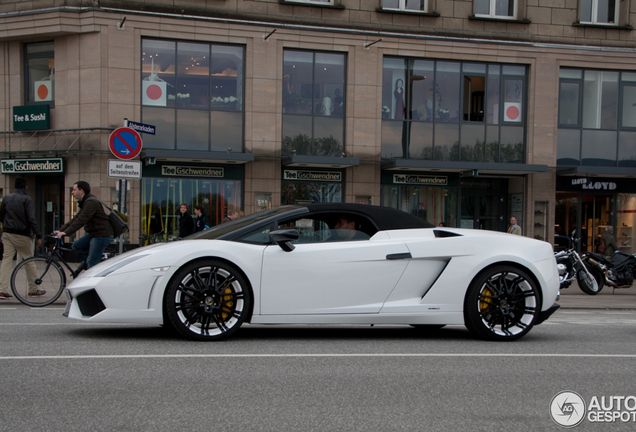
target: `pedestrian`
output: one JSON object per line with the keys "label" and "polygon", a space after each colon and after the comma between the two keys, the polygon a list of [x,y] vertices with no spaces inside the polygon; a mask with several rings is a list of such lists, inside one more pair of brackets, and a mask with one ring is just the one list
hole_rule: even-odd
{"label": "pedestrian", "polygon": [[227,216],[223,219],[222,223],[230,222],[230,221],[234,220],[239,217],[239,216],[238,212],[234,209],[230,209],[229,211],[228,209]]}
{"label": "pedestrian", "polygon": [[87,269],[92,267],[99,263],[102,255],[107,246],[114,239],[114,232],[100,201],[94,195],[90,193],[91,189],[89,184],[84,181],[78,181],[73,186],[71,193],[77,202],[80,209],[76,216],[60,228],[56,233],[58,240],[65,236],[70,236],[83,227],[85,231],[85,235],[73,243],[72,248],[84,262],[78,268],[79,271],[84,265]]}
{"label": "pedestrian", "polygon": [[183,238],[193,233],[194,227],[194,223],[192,217],[188,212],[188,207],[186,203],[182,203],[180,207],[179,228],[179,237]]}
{"label": "pedestrian", "polygon": [[210,223],[207,215],[203,206],[199,205],[194,207],[195,215],[196,213],[197,219],[195,225],[195,232],[199,232],[210,228]]}
{"label": "pedestrian", "polygon": [[[37,240],[37,249],[41,249],[42,237],[36,221],[33,200],[26,194],[27,184],[25,178],[19,177],[15,179],[15,191],[4,198],[0,207],[0,220],[3,226],[2,242],[4,250],[3,259],[0,269],[0,299],[6,299],[13,296],[9,293],[9,286],[12,270],[13,257],[17,252],[24,260],[33,256],[33,234]],[[27,277],[29,283],[28,296],[40,296],[45,294],[46,290],[39,290],[35,284],[36,272],[35,264],[26,265]]]}
{"label": "pedestrian", "polygon": [[521,226],[517,225],[517,221],[515,217],[513,215],[510,220],[510,227],[509,227],[507,232],[513,234],[518,235],[522,235],[522,231]]}

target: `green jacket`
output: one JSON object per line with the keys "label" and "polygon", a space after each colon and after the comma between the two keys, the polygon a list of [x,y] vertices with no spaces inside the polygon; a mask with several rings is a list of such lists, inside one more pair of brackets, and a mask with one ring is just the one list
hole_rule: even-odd
{"label": "green jacket", "polygon": [[114,232],[111,226],[107,216],[101,204],[93,194],[86,194],[82,200],[78,204],[80,210],[75,217],[61,227],[59,231],[63,232],[68,236],[70,236],[83,227],[88,234],[89,238],[113,236]]}

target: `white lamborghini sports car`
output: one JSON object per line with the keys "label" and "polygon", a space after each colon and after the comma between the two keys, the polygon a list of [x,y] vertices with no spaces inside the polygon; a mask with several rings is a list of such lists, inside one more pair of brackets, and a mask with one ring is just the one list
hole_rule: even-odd
{"label": "white lamborghini sports car", "polygon": [[253,214],[190,236],[182,240],[143,247],[112,258],[86,271],[68,285],[67,292],[70,299],[64,314],[73,319],[98,323],[132,323],[169,325],[186,338],[197,340],[218,340],[234,334],[244,322],[260,324],[400,324],[432,328],[447,325],[465,325],[476,337],[504,341],[518,339],[550,316],[558,307],[559,278],[552,248],[548,243],[520,236],[490,231],[436,227],[410,214],[392,208],[352,204],[308,204],[285,206]]}

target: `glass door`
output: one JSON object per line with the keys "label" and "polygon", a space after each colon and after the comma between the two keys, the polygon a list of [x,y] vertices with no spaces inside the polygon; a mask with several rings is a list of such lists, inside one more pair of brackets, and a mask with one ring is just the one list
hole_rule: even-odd
{"label": "glass door", "polygon": [[602,195],[582,194],[581,249],[583,251],[596,252],[603,232],[606,226],[614,227],[614,219],[613,215],[614,199],[613,195]]}
{"label": "glass door", "polygon": [[62,205],[64,198],[64,176],[47,176],[41,175],[36,177],[36,200],[35,205],[36,219],[43,236],[51,233],[56,230],[61,226],[62,218]]}

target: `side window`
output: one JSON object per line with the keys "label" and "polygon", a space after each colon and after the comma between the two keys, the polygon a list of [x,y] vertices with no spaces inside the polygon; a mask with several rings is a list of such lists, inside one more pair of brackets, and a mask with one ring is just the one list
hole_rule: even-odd
{"label": "side window", "polygon": [[310,243],[337,242],[367,240],[376,232],[370,223],[357,216],[331,214],[329,215],[321,215],[311,218],[305,218],[282,222],[278,224],[278,229],[296,229],[299,233],[299,238],[295,243],[299,244]]}
{"label": "side window", "polygon": [[25,100],[26,104],[35,103],[48,103],[52,105],[54,101],[55,64],[54,59],[54,41],[31,43],[24,45],[24,60]]}

